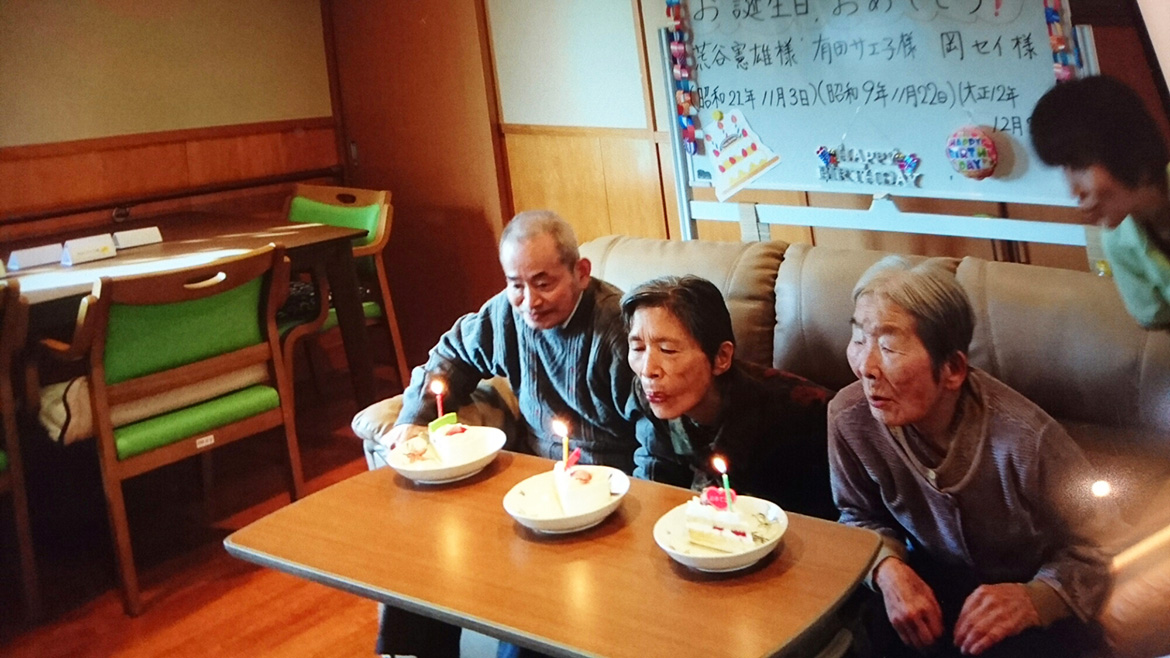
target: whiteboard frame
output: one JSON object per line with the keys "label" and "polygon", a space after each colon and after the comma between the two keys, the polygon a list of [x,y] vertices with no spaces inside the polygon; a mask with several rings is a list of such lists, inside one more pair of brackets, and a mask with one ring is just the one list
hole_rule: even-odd
{"label": "whiteboard frame", "polygon": [[[888,193],[876,194],[869,210],[729,202],[694,201],[681,128],[677,116],[671,116],[669,132],[679,218],[679,237],[683,240],[697,239],[697,220],[737,222],[750,221],[752,215],[758,225],[779,225],[895,232],[981,239],[1004,240],[1083,247],[1087,245],[1085,225],[1016,219],[992,218],[945,214],[900,212]],[[660,28],[659,43],[665,74],[667,107],[675,107],[670,48],[670,28]]]}

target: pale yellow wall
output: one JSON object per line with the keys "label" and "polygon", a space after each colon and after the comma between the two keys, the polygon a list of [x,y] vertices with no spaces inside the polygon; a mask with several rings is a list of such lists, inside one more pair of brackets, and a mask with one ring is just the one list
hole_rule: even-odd
{"label": "pale yellow wall", "polygon": [[329,116],[331,109],[319,0],[0,0],[0,147],[222,125]]}

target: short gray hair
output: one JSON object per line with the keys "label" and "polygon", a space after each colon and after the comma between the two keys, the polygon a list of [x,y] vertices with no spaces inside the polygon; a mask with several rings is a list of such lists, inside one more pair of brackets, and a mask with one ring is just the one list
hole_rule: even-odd
{"label": "short gray hair", "polygon": [[880,260],[863,273],[853,290],[854,304],[863,295],[870,294],[881,297],[901,307],[916,319],[916,333],[929,353],[936,376],[947,359],[957,352],[967,353],[973,336],[975,320],[974,312],[967,294],[955,277],[953,259],[931,258],[916,265],[903,256],[893,255]]}
{"label": "short gray hair", "polygon": [[505,244],[520,244],[541,235],[547,235],[553,238],[558,253],[563,264],[571,268],[580,260],[577,238],[570,224],[556,213],[550,210],[535,210],[518,213],[507,225],[502,232],[500,242],[501,251]]}

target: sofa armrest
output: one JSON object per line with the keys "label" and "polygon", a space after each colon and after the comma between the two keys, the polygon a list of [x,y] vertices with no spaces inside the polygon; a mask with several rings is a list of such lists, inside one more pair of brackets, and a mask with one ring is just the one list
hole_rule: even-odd
{"label": "sofa armrest", "polygon": [[1112,569],[1115,579],[1114,587],[1100,615],[1099,620],[1113,655],[1120,656],[1146,657],[1170,654],[1170,626],[1167,622],[1167,602],[1170,598],[1170,525],[1121,553],[1113,560]]}

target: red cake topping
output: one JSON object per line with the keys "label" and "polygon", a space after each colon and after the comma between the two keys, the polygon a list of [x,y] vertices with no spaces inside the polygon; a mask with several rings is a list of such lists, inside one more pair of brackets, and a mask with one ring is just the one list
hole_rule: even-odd
{"label": "red cake topping", "polygon": [[[700,499],[701,503],[710,505],[719,510],[726,510],[728,506],[727,503],[725,490],[720,487],[709,486],[705,488],[702,492]],[[734,490],[729,490],[733,504],[738,497]]]}

